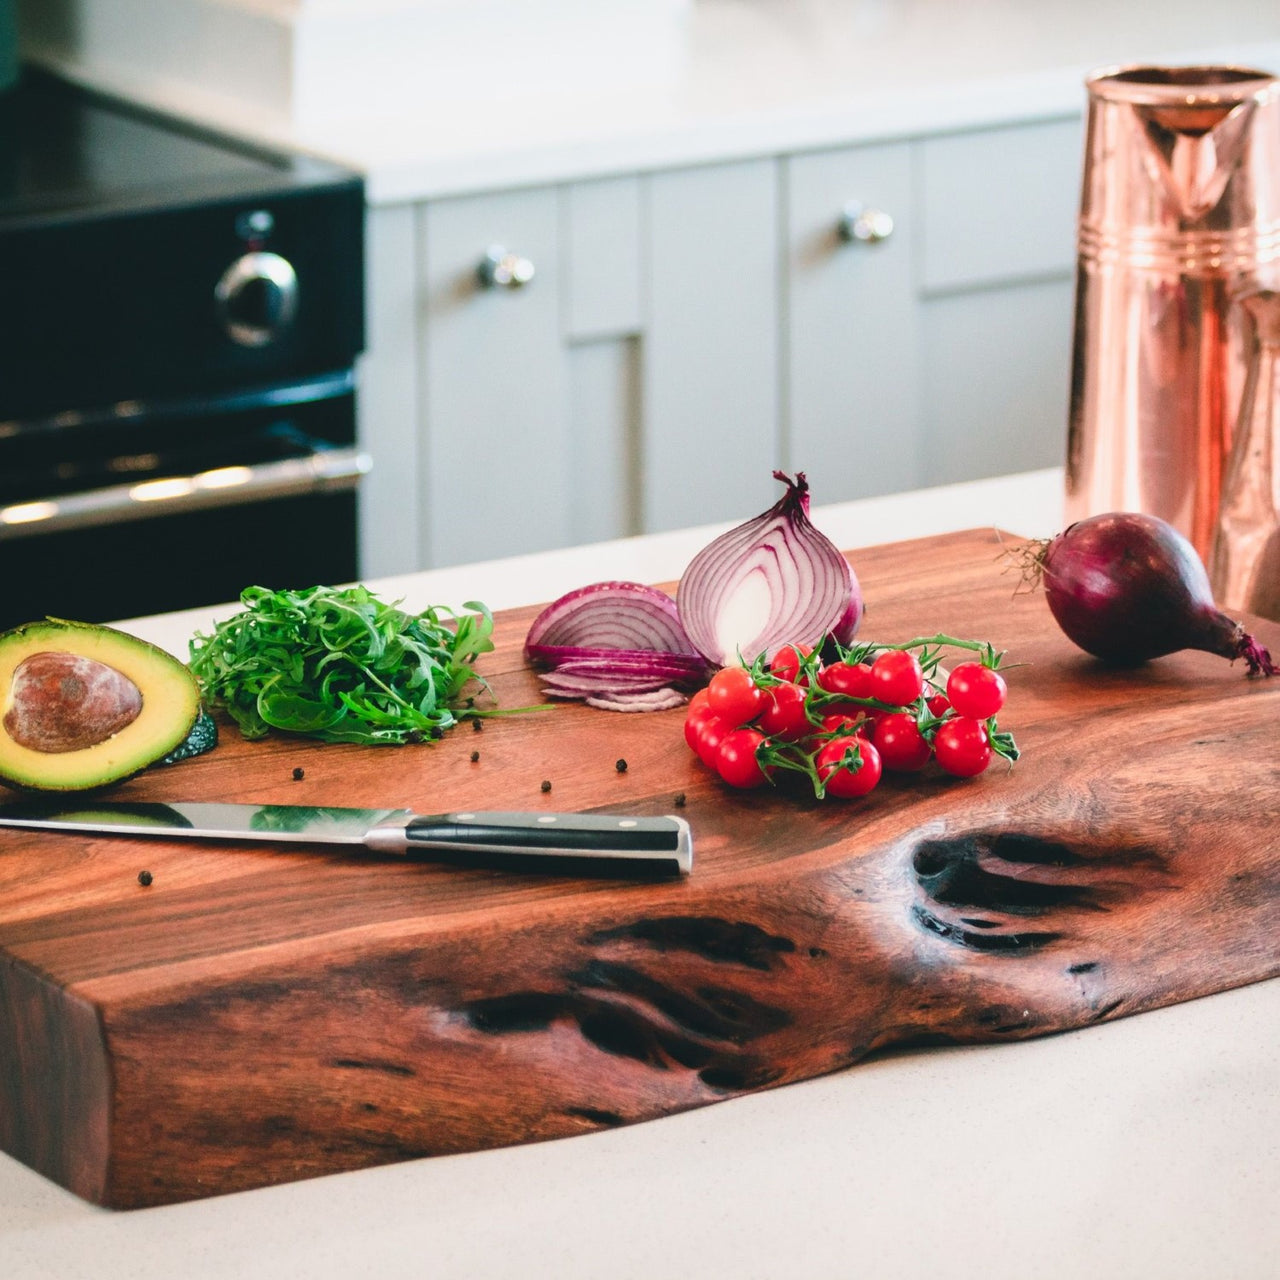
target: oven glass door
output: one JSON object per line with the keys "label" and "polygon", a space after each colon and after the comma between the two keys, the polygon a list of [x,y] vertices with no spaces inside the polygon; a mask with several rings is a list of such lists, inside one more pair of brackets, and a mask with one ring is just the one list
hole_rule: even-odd
{"label": "oven glass door", "polygon": [[95,623],[231,601],[247,586],[300,587],[347,582],[357,577],[356,488],[368,462],[354,445],[354,396],[348,380],[324,391],[291,396],[281,391],[204,406],[119,407],[110,416],[26,425],[0,440],[0,552],[7,566],[7,586],[0,594],[0,625],[6,627],[48,616]]}

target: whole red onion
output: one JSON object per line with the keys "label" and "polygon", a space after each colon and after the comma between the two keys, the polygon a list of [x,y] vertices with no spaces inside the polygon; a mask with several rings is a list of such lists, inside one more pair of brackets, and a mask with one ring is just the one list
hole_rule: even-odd
{"label": "whole red onion", "polygon": [[1051,540],[1037,558],[1049,609],[1065,634],[1082,649],[1108,662],[1130,665],[1186,649],[1204,650],[1232,660],[1244,658],[1250,674],[1280,674],[1266,649],[1214,606],[1208,575],[1190,542],[1168,523],[1154,516],[1129,512],[1115,512],[1091,516],[1072,525]]}

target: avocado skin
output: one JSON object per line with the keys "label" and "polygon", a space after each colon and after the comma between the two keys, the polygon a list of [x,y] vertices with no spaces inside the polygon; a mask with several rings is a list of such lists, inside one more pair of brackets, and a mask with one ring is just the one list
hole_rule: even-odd
{"label": "avocado skin", "polygon": [[[185,665],[167,651],[115,628],[51,618],[26,624],[0,634],[0,783],[14,790],[68,792],[96,790],[128,778],[180,749],[197,724],[201,710],[198,684]],[[129,678],[142,693],[143,705],[137,719],[106,739],[83,749],[47,753],[22,747],[5,729],[2,722],[11,705],[14,673],[25,659],[42,652],[66,652],[107,664]]]}
{"label": "avocado skin", "polygon": [[217,722],[202,705],[195,722],[187,736],[180,744],[156,763],[158,765],[170,765],[210,752],[218,743],[219,738]]}

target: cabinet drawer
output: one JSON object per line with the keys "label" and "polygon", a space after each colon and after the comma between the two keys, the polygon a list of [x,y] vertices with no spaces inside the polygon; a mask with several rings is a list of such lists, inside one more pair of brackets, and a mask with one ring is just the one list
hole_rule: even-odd
{"label": "cabinet drawer", "polygon": [[925,292],[939,292],[1071,272],[1075,259],[1075,229],[1082,158],[1083,119],[1075,118],[924,139],[918,142],[918,216],[921,232],[920,284]]}

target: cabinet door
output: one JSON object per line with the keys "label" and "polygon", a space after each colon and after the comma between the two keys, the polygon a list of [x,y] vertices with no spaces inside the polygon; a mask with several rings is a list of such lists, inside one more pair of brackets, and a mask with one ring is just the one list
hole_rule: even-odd
{"label": "cabinet door", "polygon": [[770,473],[780,463],[778,383],[779,234],[775,161],[761,160],[657,174],[647,179],[644,266],[648,291],[643,352],[642,504],[644,529],[651,531],[747,517],[765,508],[779,491]]}
{"label": "cabinet door", "polygon": [[917,309],[914,296],[911,161],[909,143],[851,148],[793,157],[785,163],[788,255],[786,325],[788,464],[807,473],[819,502],[839,501],[919,487],[923,476],[919,433]]}
{"label": "cabinet door", "polygon": [[[420,496],[416,555],[421,565],[441,565],[531,552],[638,531],[635,459],[639,396],[636,345],[640,316],[639,179],[620,178],[436,201],[420,207],[418,224],[419,322],[417,483]],[[519,287],[484,286],[477,271],[492,246],[531,263],[534,276]]]}
{"label": "cabinet door", "polygon": [[921,345],[920,381],[925,443],[925,481],[934,484],[1059,465],[1064,459],[1068,409],[1076,214],[1079,197],[1082,120],[1074,118],[925,139],[916,145],[921,227],[919,268]]}
{"label": "cabinet door", "polygon": [[[436,566],[561,546],[569,540],[568,399],[559,323],[560,284],[557,192],[552,188],[428,202],[420,212],[422,343],[419,428],[420,436],[420,563]],[[490,247],[499,247],[532,263],[534,277],[521,287],[482,287],[477,270]]]}

